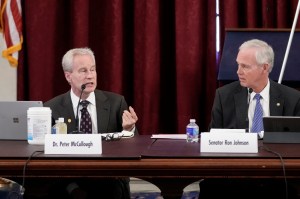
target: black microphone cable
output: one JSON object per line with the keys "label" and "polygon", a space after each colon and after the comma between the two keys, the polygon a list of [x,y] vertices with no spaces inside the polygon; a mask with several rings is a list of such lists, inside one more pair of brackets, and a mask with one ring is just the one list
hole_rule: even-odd
{"label": "black microphone cable", "polygon": [[36,155],[36,154],[43,153],[44,153],[44,150],[39,151],[38,149],[38,151],[34,151],[28,158],[26,161],[26,162],[23,168],[23,174],[22,181],[22,185],[21,189],[23,190],[19,190],[22,192],[20,193],[24,193],[25,189],[25,175],[26,177],[25,173],[28,165],[32,157]]}
{"label": "black microphone cable", "polygon": [[282,154],[280,154],[277,152],[272,150],[265,146],[261,146],[259,147],[269,152],[274,154],[279,157],[279,158],[281,162],[283,173],[284,180],[285,184],[285,198],[288,199],[288,186],[287,182],[286,171],[284,161],[281,155]]}
{"label": "black microphone cable", "polygon": [[78,128],[79,124],[79,115],[78,117],[79,113],[79,107],[80,103],[83,93],[84,89],[85,89],[87,84],[90,84],[88,83],[84,84],[82,84],[81,87],[81,91],[77,106],[76,114],[75,123],[75,131],[72,131],[71,134],[78,134],[80,133],[80,129]]}
{"label": "black microphone cable", "polygon": [[253,91],[253,89],[251,88],[247,88],[247,110],[245,122],[246,122],[246,132],[249,132],[249,120],[248,115],[249,111],[250,101],[251,94]]}

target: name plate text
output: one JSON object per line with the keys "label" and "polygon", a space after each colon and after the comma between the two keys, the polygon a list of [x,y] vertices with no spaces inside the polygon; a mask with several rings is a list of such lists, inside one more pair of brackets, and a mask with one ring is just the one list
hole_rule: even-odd
{"label": "name plate text", "polygon": [[44,147],[45,154],[102,154],[102,141],[101,134],[46,134],[45,137],[45,149]]}
{"label": "name plate text", "polygon": [[258,137],[256,133],[230,133],[226,132],[228,133],[201,133],[201,137],[200,152],[205,152],[226,153],[257,153],[258,151]]}

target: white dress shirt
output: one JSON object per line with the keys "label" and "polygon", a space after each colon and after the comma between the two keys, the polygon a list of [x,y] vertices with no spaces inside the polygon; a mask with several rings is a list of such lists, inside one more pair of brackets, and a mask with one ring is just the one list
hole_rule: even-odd
{"label": "white dress shirt", "polygon": [[[97,134],[98,133],[97,122],[97,112],[96,107],[95,94],[93,91],[86,100],[90,102],[90,103],[87,108],[88,111],[91,117],[92,121],[92,132],[93,134]],[[73,108],[74,114],[76,118],[77,107],[79,99],[79,97],[77,97],[71,89],[71,97]],[[80,126],[81,115],[81,111],[82,107],[83,106],[79,105],[78,118],[79,119],[78,126],[78,130]]]}
{"label": "white dress shirt", "polygon": [[[97,120],[97,114],[96,103],[95,94],[93,91],[86,100],[88,100],[90,103],[87,108],[92,120],[92,132],[93,134],[97,134],[98,133]],[[77,107],[79,98],[80,97],[77,97],[71,89],[70,95],[71,93],[71,98],[74,114],[76,118]],[[78,118],[79,119],[78,124],[78,130],[80,128],[81,112],[82,107],[83,106],[79,105]],[[123,134],[126,135],[129,133],[125,133],[127,132],[131,132],[129,134],[132,135],[134,135],[135,129],[137,127],[133,126],[135,127],[130,131],[124,131]]]}
{"label": "white dress shirt", "polygon": [[[270,101],[270,83],[268,79],[268,82],[265,88],[260,92],[261,98],[260,102],[262,106],[263,110],[263,116],[270,116],[270,105],[269,107]],[[252,123],[254,115],[256,103],[256,99],[254,99],[254,96],[257,94],[254,92],[252,92],[250,96],[249,111],[248,110],[249,125],[249,129],[253,128],[252,127]]]}

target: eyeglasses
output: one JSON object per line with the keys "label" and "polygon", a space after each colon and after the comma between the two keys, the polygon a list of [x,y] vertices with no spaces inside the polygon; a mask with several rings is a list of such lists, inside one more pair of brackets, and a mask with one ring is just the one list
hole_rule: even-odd
{"label": "eyeglasses", "polygon": [[118,132],[103,134],[102,136],[102,140],[109,141],[116,141],[121,139],[122,138],[130,138],[134,136],[134,133],[129,131],[125,131],[123,130],[122,132]]}
{"label": "eyeglasses", "polygon": [[117,133],[109,133],[105,136],[102,136],[102,140],[109,141],[116,141],[121,139],[122,137],[122,135],[116,132]]}

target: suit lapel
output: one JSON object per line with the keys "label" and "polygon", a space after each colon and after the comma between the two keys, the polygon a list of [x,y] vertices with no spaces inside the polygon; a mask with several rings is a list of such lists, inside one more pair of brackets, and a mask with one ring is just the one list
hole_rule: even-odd
{"label": "suit lapel", "polygon": [[281,95],[276,86],[274,82],[270,80],[270,116],[275,116],[282,115],[283,113],[284,100],[281,96]]}
{"label": "suit lapel", "polygon": [[99,133],[103,133],[108,132],[108,128],[110,111],[110,104],[105,95],[100,91],[95,91],[96,102],[97,112],[97,119],[98,131]]}
{"label": "suit lapel", "polygon": [[247,106],[248,108],[247,99],[247,89],[243,87],[240,87],[237,91],[234,96],[234,101],[236,109],[237,126],[238,125],[240,124],[241,125],[236,127],[239,128],[249,128],[245,126],[248,124],[247,123],[246,120],[248,116],[247,115]]}
{"label": "suit lapel", "polygon": [[74,126],[74,129],[68,129],[68,131],[74,131],[75,129],[75,114],[77,113],[74,113],[73,106],[71,99],[70,92],[68,92],[64,97],[63,102],[62,100],[61,110],[67,110],[60,113],[65,117],[66,121],[64,121],[70,124],[69,126],[73,128]]}

